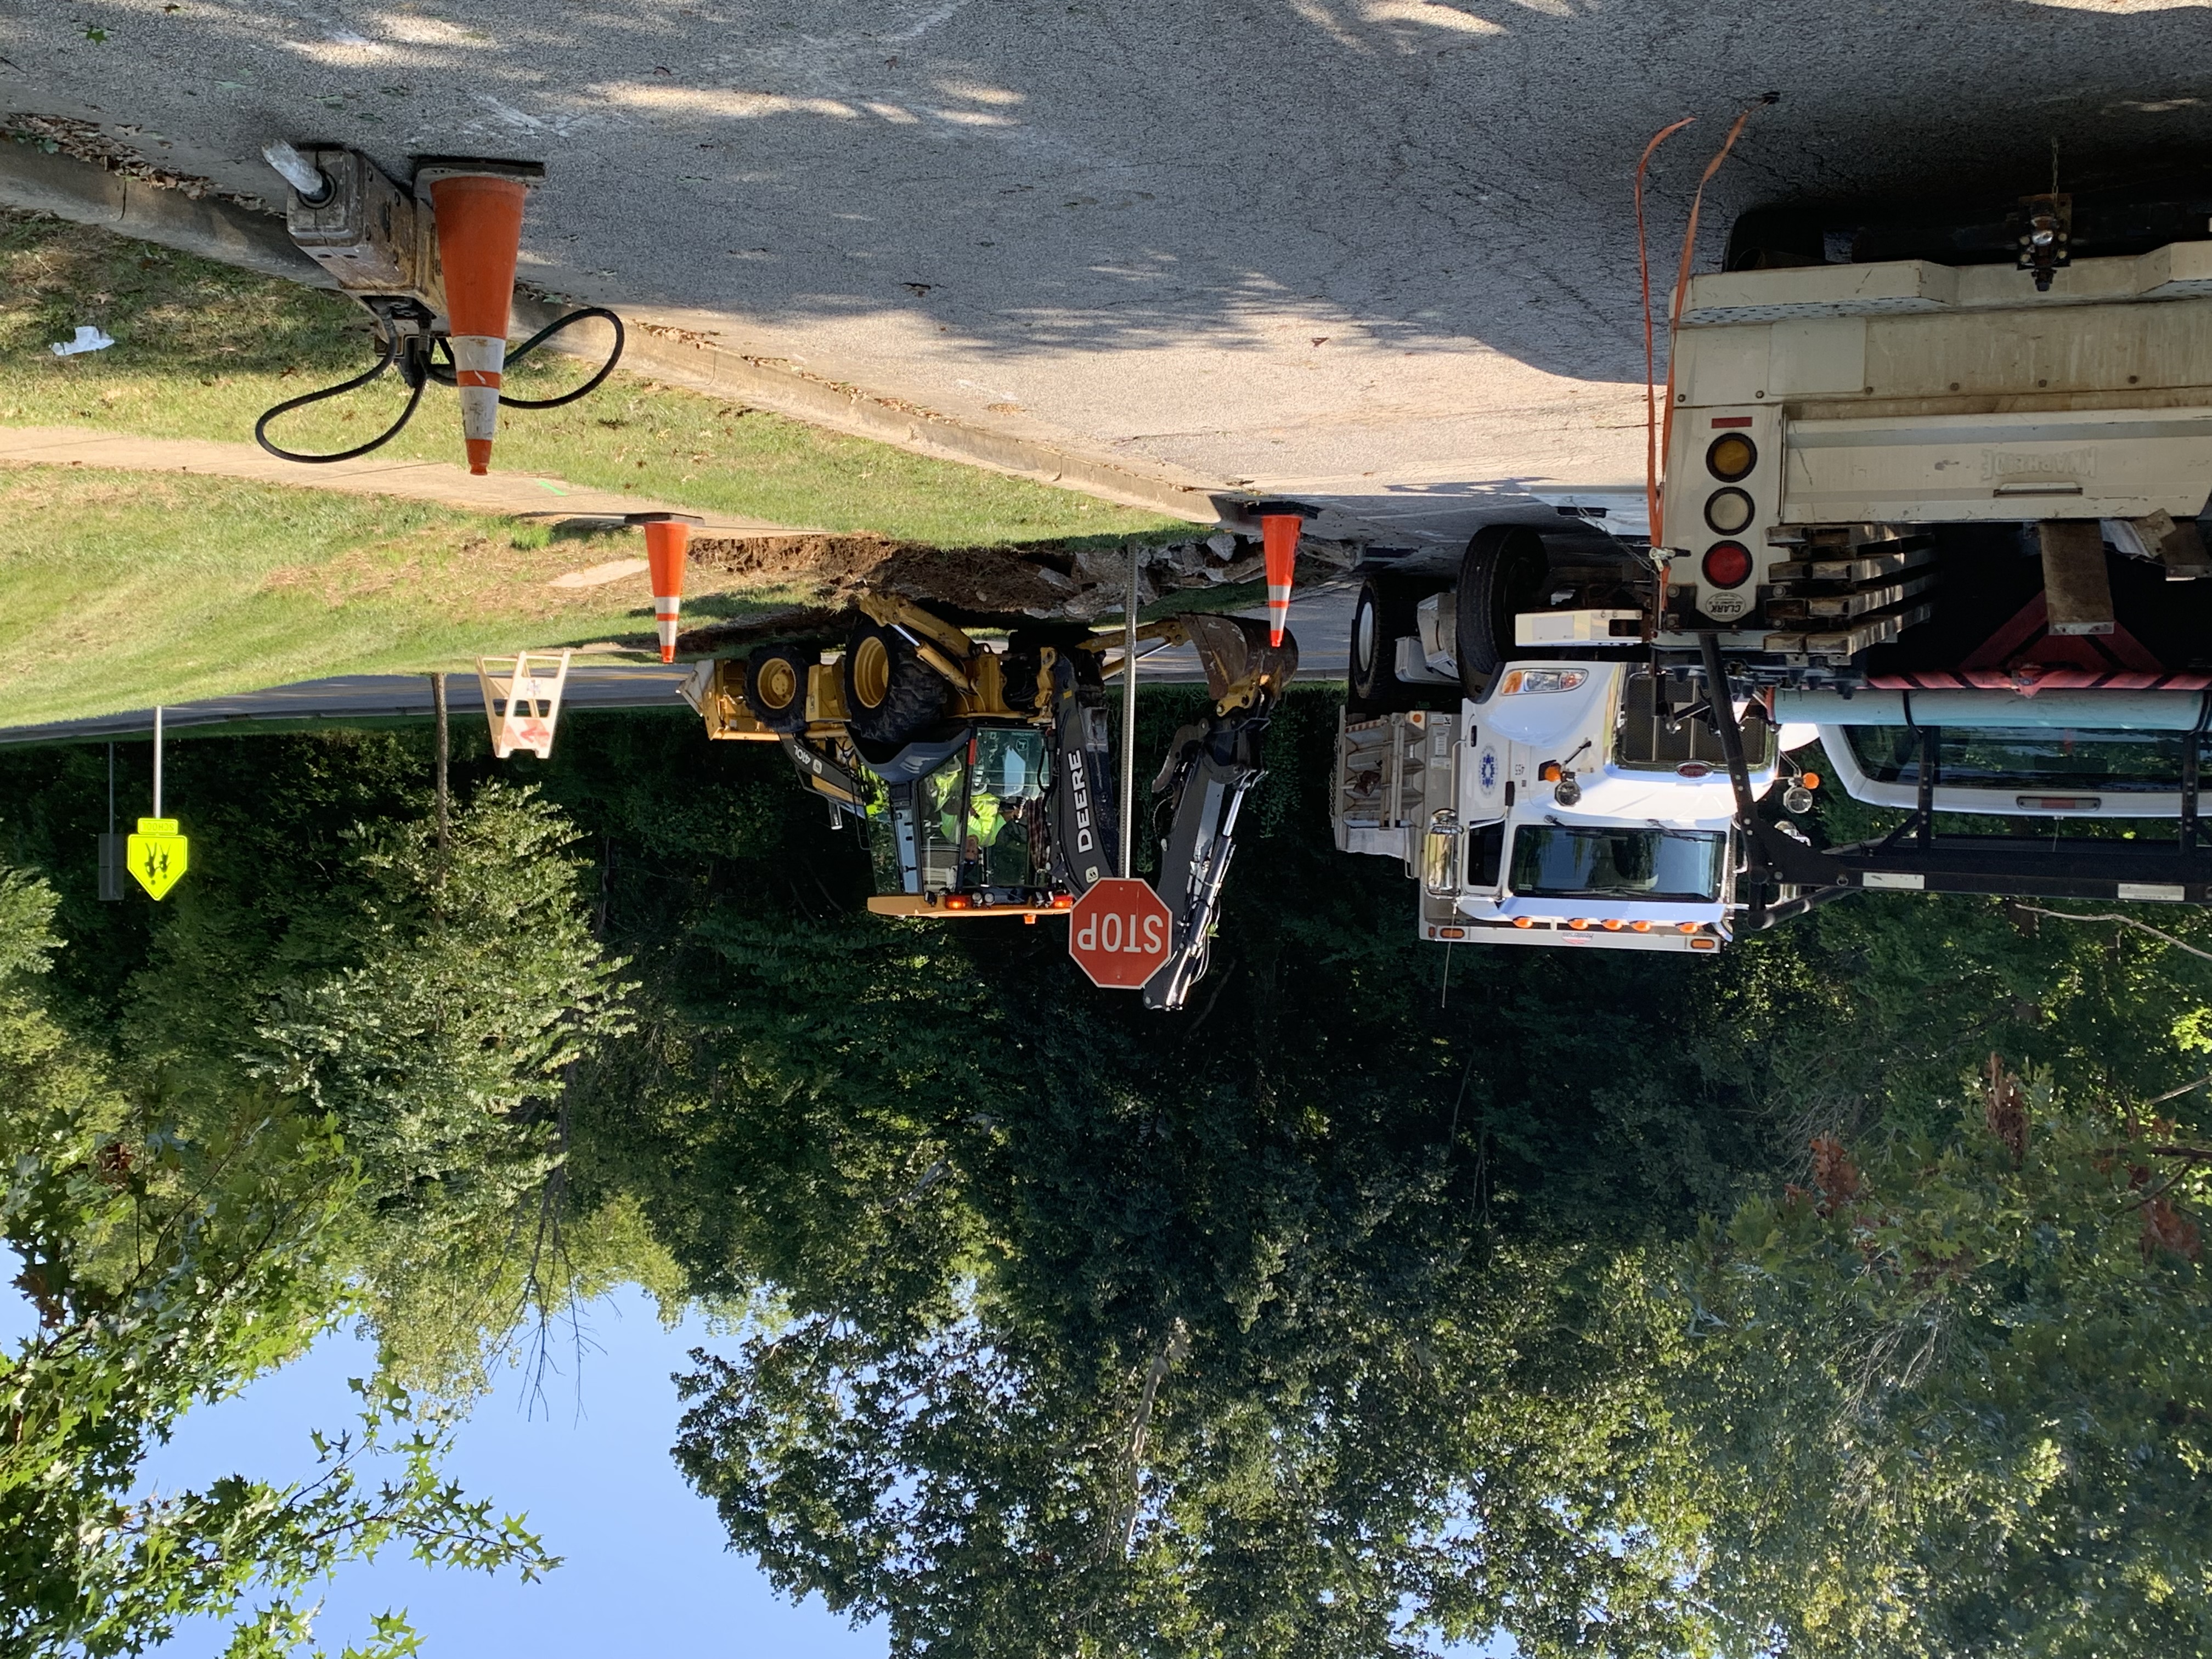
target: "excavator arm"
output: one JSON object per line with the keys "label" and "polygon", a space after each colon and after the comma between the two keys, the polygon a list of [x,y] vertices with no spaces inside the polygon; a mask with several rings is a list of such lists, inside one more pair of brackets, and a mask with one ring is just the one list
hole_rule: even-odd
{"label": "excavator arm", "polygon": [[1261,757],[1261,737],[1297,666],[1296,639],[1286,634],[1280,646],[1270,646],[1267,624],[1239,617],[1195,615],[1173,619],[1172,625],[1196,650],[1216,702],[1203,719],[1178,729],[1152,789],[1155,802],[1170,815],[1156,887],[1171,913],[1170,955],[1143,988],[1146,1008],[1171,1012],[1184,1006],[1191,988],[1206,974],[1222,894],[1235,847],[1237,827],[1246,798],[1265,776]]}

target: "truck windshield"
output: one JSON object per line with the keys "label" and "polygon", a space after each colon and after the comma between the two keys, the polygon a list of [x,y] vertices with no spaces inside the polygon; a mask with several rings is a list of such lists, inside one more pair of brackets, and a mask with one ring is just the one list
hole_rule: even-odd
{"label": "truck windshield", "polygon": [[[2185,745],[2193,739],[2188,733],[2167,732],[1946,726],[1939,729],[1938,785],[2008,790],[2052,787],[2119,793],[2179,791]],[[1844,728],[1853,755],[1870,781],[1917,785],[1919,773],[1917,734],[1912,727],[1850,726]]]}
{"label": "truck windshield", "polygon": [[1720,897],[1728,837],[1726,833],[1556,824],[1524,826],[1515,832],[1508,884],[1515,893],[1530,896],[1620,898],[1649,902],[1715,902]]}

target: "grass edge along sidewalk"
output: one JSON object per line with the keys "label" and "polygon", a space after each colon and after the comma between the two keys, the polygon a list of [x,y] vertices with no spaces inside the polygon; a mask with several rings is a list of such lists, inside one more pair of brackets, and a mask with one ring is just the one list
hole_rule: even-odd
{"label": "grass edge along sidewalk", "polygon": [[[255,417],[274,403],[357,373],[372,361],[366,316],[339,296],[50,218],[0,210],[0,421],[20,425],[90,424],[143,436],[250,440]],[[954,546],[1188,536],[1189,521],[1115,505],[1075,491],[906,451],[619,372],[595,395],[562,410],[518,412],[502,425],[498,464],[516,471],[550,473],[580,486],[650,495],[738,517]],[[382,428],[404,394],[389,377],[362,392],[286,418],[282,440],[305,449],[339,449]],[[400,459],[452,460],[460,453],[457,410],[436,388],[413,423],[382,453]],[[574,362],[541,354],[512,376],[518,395],[541,396],[580,380],[586,369]],[[100,328],[117,343],[100,351],[58,360],[47,348],[87,324]]]}

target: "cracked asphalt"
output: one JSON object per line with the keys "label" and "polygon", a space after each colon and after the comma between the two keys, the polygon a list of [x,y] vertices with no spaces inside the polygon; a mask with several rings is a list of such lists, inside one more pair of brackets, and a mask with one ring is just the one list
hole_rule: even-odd
{"label": "cracked asphalt", "polygon": [[551,6],[540,0],[46,0],[0,19],[0,106],[98,120],[169,166],[273,198],[258,146],[274,136],[351,142],[398,170],[410,152],[524,155],[550,168],[526,226],[525,276],[550,289],[714,336],[732,349],[1186,480],[1302,493],[1331,501],[1390,537],[1443,545],[1522,502],[1530,483],[1615,483],[1640,478],[1642,355],[1630,174],[1648,136],[1683,114],[1701,118],[1662,152],[1653,176],[1654,249],[1663,290],[1694,178],[1738,107],[1774,90],[1707,200],[1706,262],[1736,208],[1793,195],[2046,185],[2054,138],[2066,169],[2176,155],[2212,141],[2207,0],[651,0]]}

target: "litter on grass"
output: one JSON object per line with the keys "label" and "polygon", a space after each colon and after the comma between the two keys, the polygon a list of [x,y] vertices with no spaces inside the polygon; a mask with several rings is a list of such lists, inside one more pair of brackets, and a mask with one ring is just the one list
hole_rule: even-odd
{"label": "litter on grass", "polygon": [[115,340],[94,325],[86,325],[77,326],[73,338],[68,341],[51,343],[49,349],[58,358],[103,349],[114,344]]}

